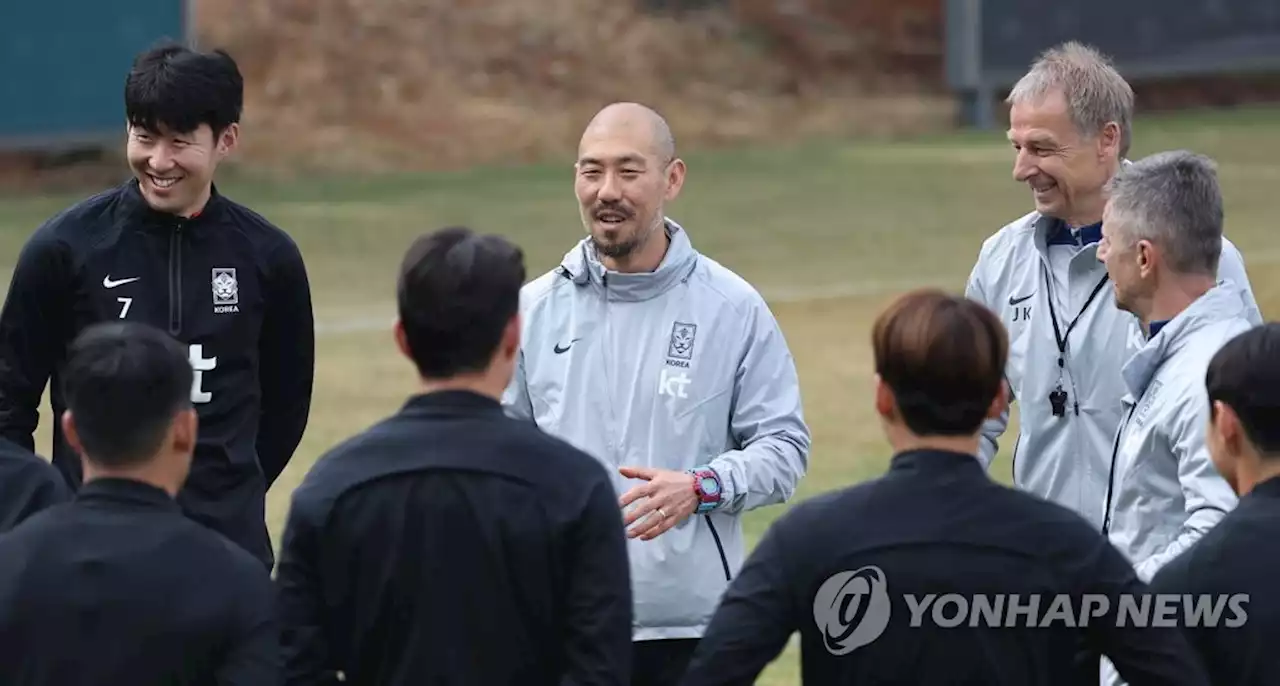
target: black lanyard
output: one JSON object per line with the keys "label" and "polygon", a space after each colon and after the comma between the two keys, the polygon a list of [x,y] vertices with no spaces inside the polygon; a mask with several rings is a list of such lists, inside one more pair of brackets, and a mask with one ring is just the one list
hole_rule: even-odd
{"label": "black lanyard", "polygon": [[1067,326],[1065,334],[1061,332],[1059,325],[1054,303],[1055,299],[1052,287],[1052,276],[1042,258],[1041,265],[1046,282],[1048,306],[1059,354],[1058,361],[1058,366],[1063,369],[1069,334],[1087,310],[1090,304],[1106,284],[1109,278],[1105,273],[1102,278],[1094,288],[1080,310]]}

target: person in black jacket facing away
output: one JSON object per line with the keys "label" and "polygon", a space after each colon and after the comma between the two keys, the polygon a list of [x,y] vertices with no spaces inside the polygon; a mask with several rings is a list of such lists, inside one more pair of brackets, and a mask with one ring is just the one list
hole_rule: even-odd
{"label": "person in black jacket facing away", "polygon": [[[199,53],[171,44],[139,54],[125,83],[124,98],[128,128],[126,154],[135,178],[63,211],[40,227],[21,250],[0,318],[0,434],[32,451],[41,394],[50,380],[52,412],[56,418],[66,406],[60,389],[67,344],[87,325],[108,320],[147,322],[185,343],[196,375],[190,393],[202,421],[191,477],[178,500],[190,517],[228,536],[272,566],[272,547],[265,524],[265,492],[291,459],[307,424],[313,382],[314,334],[309,282],[296,242],[264,218],[220,194],[212,182],[215,169],[237,146],[244,83],[234,60],[223,52]],[[55,421],[52,460],[74,489],[82,481],[78,463]]]}
{"label": "person in black jacket facing away", "polygon": [[[1161,569],[1151,581],[1152,590],[1166,594],[1188,594],[1202,598],[1207,611],[1199,623],[1182,616],[1181,625],[1209,671],[1213,683],[1240,686],[1280,684],[1280,653],[1275,646],[1280,630],[1280,502],[1280,323],[1273,322],[1245,331],[1228,342],[1213,356],[1206,374],[1206,388],[1211,410],[1205,438],[1214,464],[1240,497],[1239,504],[1199,541]],[[1220,599],[1242,593],[1244,617],[1239,617]]]}
{"label": "person in black jacket facing away", "polygon": [[38,455],[0,436],[0,533],[7,531],[37,512],[51,506],[69,500],[71,493],[58,471]]}
{"label": "person in black jacket facing away", "polygon": [[[748,684],[779,653],[794,630],[800,631],[804,683],[810,685],[861,684],[964,684],[998,686],[1097,683],[1097,663],[1080,667],[1076,656],[1086,644],[1110,657],[1130,684],[1207,684],[1203,672],[1177,629],[1139,628],[1117,622],[1121,594],[1131,593],[1136,602],[1146,590],[1127,561],[1100,533],[1073,511],[991,481],[976,458],[982,420],[1000,415],[1008,400],[1002,377],[1008,353],[1007,335],[998,318],[978,303],[932,290],[907,293],[882,313],[873,326],[872,340],[877,380],[873,403],[894,454],[887,474],[873,481],[816,497],[795,506],[771,526],[725,594],[681,684]],[[1069,600],[1070,618],[1049,613],[1056,596]],[[1016,606],[1008,598],[1001,606],[993,594],[1020,594]],[[1040,594],[1038,610],[1031,610],[1030,594]],[[1095,603],[1086,608],[1084,594],[1091,594]]]}
{"label": "person in black jacket facing away", "polygon": [[384,686],[431,684],[589,684],[623,686],[631,675],[632,596],[622,516],[609,475],[591,456],[529,424],[506,417],[499,400],[513,373],[520,347],[519,291],[527,276],[521,251],[498,236],[480,236],[464,227],[451,227],[417,238],[404,257],[398,283],[399,319],[394,330],[398,349],[415,364],[422,386],[398,412],[322,456],[293,495],[282,543],[277,579],[287,684],[306,685],[341,683]]}
{"label": "person in black jacket facing away", "polygon": [[135,686],[268,685],[279,683],[280,659],[270,576],[254,556],[221,535],[184,517],[173,499],[190,470],[199,422],[189,396],[193,376],[185,346],[145,323],[118,322],[91,326],[72,343],[62,378],[67,408],[60,421],[69,444],[83,456],[84,484],[72,501],[43,510],[0,537],[0,684],[7,686]]}

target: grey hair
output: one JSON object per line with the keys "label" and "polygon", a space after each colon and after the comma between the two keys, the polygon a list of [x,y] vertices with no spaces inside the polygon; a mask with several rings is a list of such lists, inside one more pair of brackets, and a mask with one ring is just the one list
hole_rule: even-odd
{"label": "grey hair", "polygon": [[1099,134],[1107,123],[1115,122],[1120,130],[1119,156],[1124,159],[1128,155],[1132,140],[1132,122],[1134,110],[1134,95],[1131,87],[1112,65],[1109,59],[1094,48],[1072,41],[1052,48],[1042,53],[1023,77],[1014,85],[1006,99],[1007,104],[1038,101],[1056,91],[1060,91],[1066,100],[1069,114],[1075,127],[1083,135],[1094,137]]}
{"label": "grey hair", "polygon": [[1209,157],[1184,150],[1159,152],[1122,167],[1106,186],[1110,216],[1119,224],[1121,236],[1130,243],[1146,239],[1159,246],[1167,256],[1170,268],[1178,273],[1216,276],[1222,248],[1224,218],[1223,199],[1217,176],[1217,166]]}

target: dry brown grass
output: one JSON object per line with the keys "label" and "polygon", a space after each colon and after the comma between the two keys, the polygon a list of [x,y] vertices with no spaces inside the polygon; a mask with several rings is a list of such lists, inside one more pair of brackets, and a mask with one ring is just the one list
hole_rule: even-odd
{"label": "dry brown grass", "polygon": [[[197,24],[204,47],[225,46],[241,63],[247,82],[245,161],[294,167],[371,171],[454,167],[539,160],[571,152],[590,114],[611,101],[632,100],[650,103],[669,117],[683,144],[701,147],[763,139],[777,140],[828,134],[904,132],[948,126],[952,111],[945,99],[920,97],[918,80],[899,74],[886,86],[882,69],[870,63],[874,43],[866,43],[867,58],[859,69],[856,35],[824,53],[799,51],[804,36],[832,35],[830,21],[810,30],[796,18],[770,25],[758,2],[740,1],[736,10],[708,10],[675,18],[640,12],[627,0],[263,0],[257,3],[207,0],[198,4]],[[840,60],[821,59],[834,49]]]}

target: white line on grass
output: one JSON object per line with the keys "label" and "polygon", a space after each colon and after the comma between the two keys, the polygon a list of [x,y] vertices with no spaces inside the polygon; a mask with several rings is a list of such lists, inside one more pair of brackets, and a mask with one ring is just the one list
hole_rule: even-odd
{"label": "white line on grass", "polygon": [[[761,292],[769,303],[794,304],[842,298],[854,298],[880,296],[922,287],[936,287],[959,293],[964,289],[963,281],[956,283],[943,280],[916,280],[891,281],[873,280],[837,283],[825,286],[783,287],[762,287]],[[393,312],[376,316],[318,318],[316,324],[317,336],[324,337],[355,333],[364,333],[382,330],[389,331],[395,319]],[[1246,267],[1280,263],[1280,252],[1269,251],[1244,255]]]}
{"label": "white line on grass", "polygon": [[[849,282],[820,287],[780,288],[762,288],[762,293],[769,303],[793,304],[833,299],[879,296],[920,287],[936,287],[962,291],[963,283],[955,284],[938,281],[932,282],[917,280]],[[318,336],[329,336],[385,330],[389,331],[395,319],[394,313],[376,316],[317,318],[316,331]]]}

